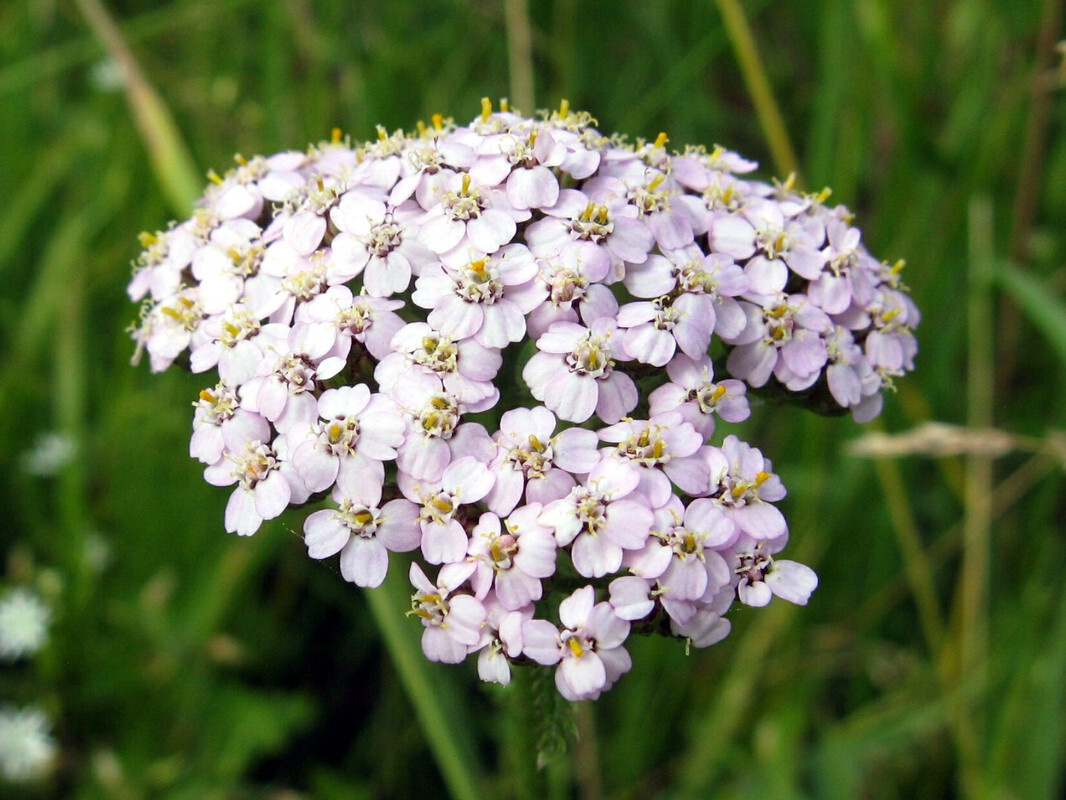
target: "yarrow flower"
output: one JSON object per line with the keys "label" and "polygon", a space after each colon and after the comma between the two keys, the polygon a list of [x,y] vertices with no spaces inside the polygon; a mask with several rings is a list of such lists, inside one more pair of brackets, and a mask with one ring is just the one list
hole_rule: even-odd
{"label": "yarrow flower", "polygon": [[27,782],[44,776],[53,765],[57,752],[57,744],[49,732],[50,722],[42,710],[32,707],[20,709],[6,706],[0,709],[0,776],[11,782]]}
{"label": "yarrow flower", "polygon": [[[569,700],[595,699],[633,666],[624,643],[632,631],[662,633],[705,648],[729,634],[731,605],[763,606],[774,598],[805,605],[818,582],[811,568],[778,556],[788,541],[784,484],[763,452],[719,427],[748,418],[753,396],[764,395],[865,422],[881,412],[883,391],[913,368],[919,314],[901,281],[902,262],[884,263],[869,254],[847,208],[827,206],[828,192],[801,194],[791,180],[772,185],[750,177],[757,165],[724,148],[669,150],[666,134],[633,143],[599,133],[591,116],[561,107],[530,119],[484,100],[481,114],[465,127],[443,117],[354,146],[340,134],[302,151],[245,159],[210,184],[192,218],[143,237],[128,295],[144,305],[132,338],[155,372],[180,362],[212,377],[196,399],[190,448],[210,484],[233,487],[224,520],[227,531],[250,536],[287,509],[306,505],[303,535],[310,558],[338,558],[343,578],[365,588],[385,581],[392,553],[410,553],[411,615],[421,621],[423,652],[428,659],[455,664],[476,653],[481,679],[507,685],[517,664],[555,667],[556,687]],[[0,606],[0,656],[30,652],[48,618],[5,603]]]}
{"label": "yarrow flower", "polygon": [[30,589],[20,587],[8,591],[0,600],[0,659],[13,660],[34,654],[42,648],[46,642],[51,615],[49,607]]}

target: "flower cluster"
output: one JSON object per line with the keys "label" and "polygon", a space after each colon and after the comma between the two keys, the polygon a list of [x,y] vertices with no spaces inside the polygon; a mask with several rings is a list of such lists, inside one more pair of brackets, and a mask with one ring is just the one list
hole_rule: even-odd
{"label": "flower cluster", "polygon": [[338,556],[343,578],[367,588],[384,581],[391,552],[418,551],[409,573],[426,657],[453,664],[477,652],[481,678],[505,684],[516,661],[556,666],[556,685],[568,700],[595,698],[631,666],[624,642],[632,630],[657,631],[705,647],[727,635],[730,604],[765,605],[773,595],[804,604],[818,581],[809,567],[776,557],[788,540],[786,521],[775,505],[786,492],[763,453],[732,435],[713,445],[717,418],[736,423],[749,416],[748,390],[766,390],[865,421],[880,413],[882,390],[912,366],[918,315],[894,267],[870,257],[846,208],[826,206],[827,193],[812,195],[747,178],[756,165],[723,148],[668,151],[666,136],[633,144],[598,133],[590,117],[566,106],[532,120],[484,101],[481,115],[465,127],[437,116],[411,133],[379,131],[377,139],[354,147],[339,135],[306,151],[245,159],[211,183],[191,219],[145,236],[129,292],[144,308],[133,337],[158,372],[180,358],[194,373],[218,373],[196,402],[190,451],[212,485],[234,486],[225,514],[226,530],[247,536],[291,506],[320,503],[303,524],[311,558]]}
{"label": "flower cluster", "polygon": [[[43,778],[54,768],[59,746],[50,733],[51,723],[45,711],[34,705],[18,708],[6,703],[0,707],[0,781],[11,783],[24,783]],[[24,585],[6,591],[0,599],[0,661],[17,661],[34,656],[46,646],[52,614],[51,610],[35,591]]]}

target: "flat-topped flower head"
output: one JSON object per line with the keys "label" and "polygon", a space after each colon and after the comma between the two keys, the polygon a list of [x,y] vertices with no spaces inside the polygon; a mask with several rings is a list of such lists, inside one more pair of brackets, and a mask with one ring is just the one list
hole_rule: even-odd
{"label": "flat-topped flower head", "polygon": [[[211,376],[195,403],[190,450],[210,484],[230,487],[225,529],[246,536],[289,509],[300,514],[309,557],[338,557],[342,578],[364,588],[383,583],[392,552],[411,552],[412,615],[422,621],[425,657],[453,664],[476,652],[481,679],[506,685],[513,667],[532,661],[556,667],[556,685],[567,700],[594,699],[631,665],[622,643],[632,625],[704,648],[728,635],[733,604],[765,605],[774,594],[803,604],[818,581],[810,569],[778,557],[789,535],[778,503],[786,489],[761,451],[718,429],[750,416],[749,397],[760,394],[864,421],[879,414],[886,389],[914,367],[918,314],[895,264],[871,256],[848,208],[826,205],[830,192],[800,193],[793,178],[767,183],[750,174],[757,165],[722,146],[674,148],[665,132],[649,139],[601,134],[594,118],[563,103],[531,118],[486,99],[469,125],[435,113],[427,122],[355,143],[340,133],[305,150],[245,158],[210,183],[191,217],[143,237],[128,292],[144,308],[131,336],[157,372],[176,363]],[[432,581],[424,566],[441,565]]]}

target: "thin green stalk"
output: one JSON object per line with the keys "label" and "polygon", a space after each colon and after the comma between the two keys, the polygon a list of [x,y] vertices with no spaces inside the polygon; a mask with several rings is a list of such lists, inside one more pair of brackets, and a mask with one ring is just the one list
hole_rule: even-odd
{"label": "thin green stalk", "polygon": [[936,595],[935,583],[929,561],[922,542],[903,480],[896,462],[888,459],[875,459],[875,469],[884,494],[890,522],[902,554],[905,574],[919,615],[919,621],[928,650],[935,657],[939,652],[944,639],[944,622]]}
{"label": "thin green stalk", "polygon": [[504,0],[504,14],[507,33],[510,96],[511,106],[526,114],[532,114],[535,110],[534,71],[532,51],[532,26],[528,6],[528,0]]}
{"label": "thin green stalk", "polygon": [[99,0],[76,0],[77,5],[91,28],[120,72],[133,117],[147,149],[156,175],[174,211],[186,215],[202,192],[203,183],[193,160],[167,107],[143,74],[128,47],[120,31]]}
{"label": "thin green stalk", "polygon": [[[991,528],[992,462],[988,456],[974,454],[967,457],[962,564],[957,597],[957,682],[961,684],[980,677],[985,668],[988,648],[988,593]],[[991,427],[993,423],[994,370],[993,366],[994,352],[992,295],[993,247],[991,236],[993,222],[991,204],[987,197],[971,201],[969,212],[968,370],[967,381],[967,423],[974,429]],[[965,725],[977,742],[983,739],[983,721],[976,708],[960,708],[960,725]],[[975,797],[980,795],[981,763],[962,762],[963,784]]]}
{"label": "thin green stalk", "polygon": [[420,725],[450,793],[455,800],[479,800],[483,797],[475,752],[468,740],[470,728],[462,723],[460,702],[449,690],[451,684],[436,671],[439,666],[430,663],[421,651],[416,625],[400,611],[410,604],[410,588],[397,562],[381,586],[364,593],[393,663],[418,718]]}
{"label": "thin green stalk", "polygon": [[599,746],[596,724],[595,710],[591,702],[583,702],[577,704],[574,710],[574,717],[577,730],[577,737],[574,743],[574,772],[583,800],[603,800],[604,794],[600,767]]}
{"label": "thin green stalk", "polygon": [[[87,376],[89,360],[86,347],[87,333],[84,315],[85,290],[83,273],[75,272],[65,284],[59,311],[63,323],[55,327],[55,368],[53,380],[56,420],[59,431],[76,445],[78,456],[59,473],[56,490],[58,496],[59,530],[64,542],[65,570],[71,582],[71,592],[75,608],[81,609],[88,600],[89,586],[88,564],[86,558],[86,533],[90,527],[90,510],[87,494],[86,450],[89,444],[87,440]],[[72,263],[82,262],[84,250],[79,249],[70,253]]]}
{"label": "thin green stalk", "polygon": [[764,135],[767,141],[776,170],[782,175],[796,174],[799,183],[798,162],[779,108],[762,64],[754,38],[743,11],[737,0],[715,0],[721,14]]}

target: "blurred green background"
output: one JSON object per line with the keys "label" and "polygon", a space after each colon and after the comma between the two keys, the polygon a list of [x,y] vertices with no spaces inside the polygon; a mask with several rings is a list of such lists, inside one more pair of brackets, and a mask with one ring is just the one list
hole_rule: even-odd
{"label": "blurred green background", "polygon": [[[1063,480],[1066,374],[1066,73],[1062,65],[1063,3],[1037,0],[793,0],[620,2],[616,0],[366,0],[349,3],[302,0],[108,0],[113,31],[96,0],[4,0],[0,23],[0,587],[32,585],[55,615],[47,648],[34,658],[0,666],[0,702],[46,709],[60,751],[53,773],[32,785],[0,785],[3,797],[146,798],[400,798],[429,795],[504,798],[1049,798],[1059,796],[1066,759],[1066,552]],[[133,346],[125,331],[137,316],[125,293],[138,235],[189,213],[186,168],[225,171],[234,157],[302,147],[340,126],[357,141],[442,113],[465,122],[478,114],[480,97],[508,97],[523,112],[569,100],[611,130],[651,139],[664,130],[674,146],[720,143],[760,162],[762,179],[796,168],[806,188],[833,187],[832,202],[850,206],[875,256],[907,259],[905,278],[923,312],[917,373],[901,381],[875,426],[764,406],[736,431],[765,451],[789,488],[790,556],[816,566],[822,581],[809,606],[732,611],[734,633],[722,644],[686,655],[679,642],[633,640],[634,669],[602,700],[576,709],[577,742],[540,772],[533,767],[534,687],[482,688],[472,667],[402,666],[420,631],[398,604],[389,647],[364,593],[343,581],[334,565],[307,559],[298,516],[283,516],[246,541],[223,533],[224,491],[206,485],[186,449],[199,377],[130,367]],[[443,713],[450,745],[427,735],[426,714]],[[136,62],[143,84],[123,78],[123,52]],[[907,435],[902,441],[863,438],[873,430]]]}

